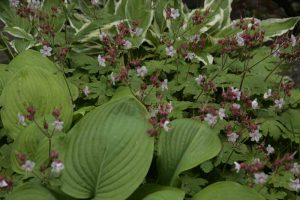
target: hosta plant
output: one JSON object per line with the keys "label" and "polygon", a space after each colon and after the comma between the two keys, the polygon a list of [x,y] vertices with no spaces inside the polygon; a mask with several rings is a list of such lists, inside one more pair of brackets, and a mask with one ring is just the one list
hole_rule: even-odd
{"label": "hosta plant", "polygon": [[1,120],[0,143],[0,198],[11,200],[27,199],[52,200],[92,199],[97,200],[181,200],[256,199],[260,200],[296,199],[300,189],[299,148],[300,138],[300,91],[292,79],[285,75],[285,71],[300,60],[300,37],[292,32],[299,21],[300,17],[261,20],[256,18],[230,19],[232,0],[205,0],[202,8],[190,10],[179,0],[24,0],[5,0],[0,3],[0,18],[4,25],[1,35],[1,49],[10,59],[9,64],[0,64]]}

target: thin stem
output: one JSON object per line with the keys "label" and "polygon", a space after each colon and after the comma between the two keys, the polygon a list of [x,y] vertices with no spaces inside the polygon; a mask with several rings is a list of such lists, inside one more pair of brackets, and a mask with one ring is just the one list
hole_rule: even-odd
{"label": "thin stem", "polygon": [[264,80],[266,82],[273,72],[280,66],[283,61],[280,61],[274,68],[266,77]]}
{"label": "thin stem", "polygon": [[64,78],[65,83],[66,83],[69,94],[72,102],[73,104],[74,101],[71,91],[69,84],[67,80],[67,78],[64,71],[64,67],[62,66],[61,65],[62,69],[62,73]]}

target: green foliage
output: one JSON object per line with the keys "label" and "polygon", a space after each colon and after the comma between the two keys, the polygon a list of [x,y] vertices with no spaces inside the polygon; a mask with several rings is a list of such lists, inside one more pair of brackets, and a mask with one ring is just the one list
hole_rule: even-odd
{"label": "green foliage", "polygon": [[[99,200],[217,200],[254,199],[260,200],[295,199],[300,188],[294,188],[300,179],[297,152],[300,141],[299,109],[300,93],[298,88],[293,88],[293,81],[282,72],[299,58],[300,38],[291,34],[300,17],[261,20],[250,17],[232,21],[230,17],[233,0],[205,0],[203,8],[190,10],[179,0],[77,0],[71,1],[45,0],[39,6],[32,1],[20,1],[16,9],[9,0],[0,1],[0,19],[5,25],[0,35],[0,49],[6,52],[10,60],[9,64],[0,64],[1,121],[0,126],[0,199],[17,200],[21,199],[54,200],[90,199]],[[25,161],[31,161],[32,166],[24,167]]]}

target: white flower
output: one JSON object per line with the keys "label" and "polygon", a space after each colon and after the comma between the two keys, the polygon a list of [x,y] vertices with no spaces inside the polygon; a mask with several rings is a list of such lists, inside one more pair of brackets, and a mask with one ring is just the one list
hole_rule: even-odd
{"label": "white flower", "polygon": [[230,142],[235,143],[236,141],[239,137],[239,135],[234,132],[231,133],[227,135],[229,143]]}
{"label": "white flower", "polygon": [[238,88],[230,87],[231,91],[234,95],[238,101],[240,101],[241,93]]}
{"label": "white flower", "polygon": [[189,52],[185,57],[186,60],[190,60],[190,61],[194,59],[195,57],[195,53],[191,52]]}
{"label": "white flower", "polygon": [[179,17],[180,15],[179,10],[177,9],[172,8],[170,9],[171,11],[170,17],[173,19],[175,19]]}
{"label": "white flower", "polygon": [[15,8],[19,6],[20,1],[18,0],[9,0],[10,6]]}
{"label": "white flower", "polygon": [[100,55],[98,55],[98,62],[100,66],[105,67],[106,67],[106,59]]}
{"label": "white flower", "polygon": [[275,150],[269,143],[267,147],[266,146],[267,155],[273,154],[275,151]]}
{"label": "white flower", "polygon": [[165,80],[161,82],[161,89],[162,91],[167,90],[168,90],[168,79],[163,79]]}
{"label": "white flower", "polygon": [[241,166],[238,162],[234,162],[235,166],[234,168],[236,171],[236,173],[240,173],[239,172],[241,168]]}
{"label": "white flower", "polygon": [[64,164],[60,161],[53,161],[51,164],[51,168],[53,168],[50,170],[54,173],[58,173],[57,174],[61,172],[64,168]]}
{"label": "white flower", "polygon": [[100,32],[99,37],[100,41],[103,41],[108,35],[104,32]]}
{"label": "white flower", "polygon": [[293,163],[293,167],[289,170],[292,172],[296,174],[300,173],[299,172],[299,167],[300,167],[298,163]]}
{"label": "white flower", "polygon": [[170,125],[170,121],[166,120],[163,124],[163,129],[167,132],[170,130],[169,123]]}
{"label": "white flower", "polygon": [[233,103],[232,106],[234,108],[238,110],[239,108],[240,110],[240,104]]}
{"label": "white flower", "polygon": [[275,105],[276,108],[281,109],[282,109],[285,103],[283,99],[284,98],[280,98],[278,101],[278,99],[274,101]]}
{"label": "white flower", "polygon": [[64,122],[60,120],[56,120],[51,124],[53,125],[55,130],[60,131],[63,129]]}
{"label": "white flower", "polygon": [[300,188],[300,182],[298,177],[297,179],[293,180],[291,178],[291,182],[290,185],[291,189],[295,190],[293,191],[298,191]]}
{"label": "white flower", "polygon": [[130,41],[126,40],[125,41],[123,44],[124,48],[126,49],[130,49],[132,47],[132,43]]}
{"label": "white flower", "polygon": [[204,121],[208,122],[209,125],[215,125],[217,122],[217,116],[215,116],[209,113],[208,112],[204,118]]}
{"label": "white flower", "polygon": [[170,113],[173,111],[173,106],[171,101],[167,104],[166,109],[166,110],[169,114]]}
{"label": "white flower", "polygon": [[236,37],[235,37],[237,42],[239,46],[244,46],[245,45],[245,41],[244,40],[242,36],[241,38],[242,32],[238,33],[237,33]]}
{"label": "white flower", "polygon": [[147,66],[143,66],[138,68],[137,67],[136,73],[137,71],[137,76],[139,76],[143,78],[148,72],[148,71],[146,67]]}
{"label": "white flower", "polygon": [[206,77],[205,76],[200,74],[196,79],[195,77],[195,81],[196,81],[198,85],[202,85],[204,80],[205,80]]}
{"label": "white flower", "polygon": [[40,49],[40,52],[43,56],[48,57],[52,55],[51,51],[52,53],[52,48],[50,46],[44,45],[42,49]]}
{"label": "white flower", "polygon": [[27,126],[26,122],[25,121],[25,116],[20,113],[18,113],[18,124],[19,124],[23,126]]}
{"label": "white flower", "polygon": [[263,98],[266,99],[272,96],[272,89],[268,89],[266,93],[265,92]]}
{"label": "white flower", "polygon": [[139,36],[143,33],[143,29],[138,27],[134,28],[136,29],[131,30],[132,35],[138,37]]}
{"label": "white flower", "polygon": [[30,7],[34,8],[38,8],[40,5],[40,1],[38,0],[31,0]]}
{"label": "white flower", "polygon": [[166,47],[165,51],[166,49],[166,55],[172,57],[176,54],[176,51],[173,46],[168,46],[170,47]]}
{"label": "white flower", "polygon": [[226,115],[225,114],[225,109],[223,108],[219,108],[218,113],[220,119],[223,120],[224,119]]}
{"label": "white flower", "polygon": [[8,183],[3,179],[1,180],[0,181],[0,188],[4,188],[8,186]]}
{"label": "white flower", "polygon": [[91,0],[91,4],[95,6],[99,4],[99,0]]}
{"label": "white flower", "polygon": [[296,46],[297,42],[297,39],[292,33],[291,38],[291,43],[292,47]]}
{"label": "white flower", "polygon": [[263,172],[259,173],[254,173],[255,181],[256,184],[262,184],[266,183],[268,176],[268,175]]}
{"label": "white flower", "polygon": [[255,129],[257,130],[252,130],[249,134],[251,138],[251,141],[259,142],[259,141],[262,136],[259,132],[259,128]]}
{"label": "white flower", "polygon": [[35,166],[35,162],[34,162],[30,160],[26,160],[24,164],[21,166],[23,170],[27,171],[25,172],[29,172],[33,171],[33,170]]}
{"label": "white flower", "polygon": [[255,99],[251,102],[252,108],[253,109],[258,109],[258,104],[257,99]]}
{"label": "white flower", "polygon": [[87,86],[85,86],[83,90],[82,90],[85,96],[88,96],[90,93],[89,87]]}
{"label": "white flower", "polygon": [[113,74],[113,71],[110,75],[111,81],[113,86],[114,84],[115,86],[116,78]]}

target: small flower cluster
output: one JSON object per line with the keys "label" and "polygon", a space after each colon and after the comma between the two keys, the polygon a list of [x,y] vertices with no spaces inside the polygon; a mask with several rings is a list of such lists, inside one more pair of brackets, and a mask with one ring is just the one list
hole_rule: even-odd
{"label": "small flower cluster", "polygon": [[168,117],[168,116],[173,110],[172,102],[166,103],[166,104],[161,102],[158,106],[157,108],[150,107],[149,110],[150,114],[150,118],[149,121],[152,126],[152,128],[148,130],[148,134],[153,137],[154,136],[156,136],[159,132],[160,129],[165,129],[163,130],[167,132],[171,129],[170,126],[170,121]]}
{"label": "small flower cluster", "polygon": [[209,9],[207,9],[202,13],[198,10],[196,10],[192,17],[192,21],[194,25],[198,25],[203,23],[207,18],[209,14]]}

